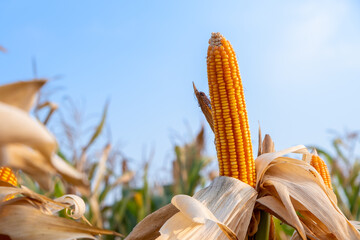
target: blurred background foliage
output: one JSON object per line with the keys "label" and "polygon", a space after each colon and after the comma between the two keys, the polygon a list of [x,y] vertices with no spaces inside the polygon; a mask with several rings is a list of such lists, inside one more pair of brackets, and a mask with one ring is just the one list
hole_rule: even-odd
{"label": "blurred background foliage", "polygon": [[[138,161],[135,170],[129,167],[130,160],[121,152],[121,148],[113,143],[110,136],[111,130],[106,128],[106,121],[108,109],[108,102],[97,116],[96,124],[89,124],[82,121],[85,113],[69,99],[69,109],[58,109],[56,104],[47,99],[41,93],[34,114],[37,119],[47,125],[54,121],[53,125],[57,125],[55,133],[59,143],[58,155],[78,170],[86,174],[90,184],[88,191],[81,191],[59,176],[53,176],[51,180],[53,185],[52,191],[44,191],[32,178],[18,170],[18,174],[20,183],[51,198],[59,197],[65,194],[73,193],[81,195],[87,205],[86,217],[91,224],[96,226],[114,230],[125,235],[129,234],[135,225],[146,216],[170,202],[172,197],[177,194],[193,195],[196,191],[204,186],[217,176],[216,166],[209,164],[215,159],[205,154],[206,131],[210,131],[209,127],[202,126],[194,136],[181,144],[174,144],[173,149],[172,169],[168,172],[164,170],[157,170],[156,178],[149,178],[149,169],[152,165],[153,159],[153,153],[143,161]],[[360,220],[360,176],[360,155],[357,148],[360,138],[359,132],[353,132],[343,135],[335,136],[332,142],[332,150],[314,146],[326,162],[331,173],[333,186],[338,199],[339,207],[350,220]],[[275,230],[276,239],[289,239],[294,229],[274,218]],[[171,175],[170,181],[160,181],[162,175]],[[114,239],[113,235],[104,237],[104,239]],[[66,214],[60,213],[64,218]]]}
{"label": "blurred background foliage", "polygon": [[[131,232],[134,226],[149,214],[171,202],[172,195],[181,194],[193,195],[200,187],[204,187],[207,182],[217,176],[216,171],[208,167],[213,159],[205,155],[205,125],[201,127],[195,135],[181,144],[174,144],[173,149],[172,169],[166,174],[163,169],[157,171],[156,179],[149,180],[149,169],[152,163],[154,151],[142,161],[128,159],[118,146],[113,146],[111,138],[111,130],[107,129],[106,120],[108,108],[108,102],[98,115],[97,120],[87,121],[81,106],[77,106],[70,98],[65,109],[58,109],[56,104],[50,101],[51,95],[41,92],[38,98],[38,102],[33,111],[33,115],[41,122],[54,132],[59,144],[58,155],[77,170],[86,174],[90,184],[89,191],[79,191],[78,186],[74,186],[59,176],[53,176],[51,180],[53,188],[49,191],[45,190],[24,172],[18,171],[19,183],[28,187],[51,198],[59,197],[65,194],[80,194],[87,204],[87,211],[85,216],[92,225],[113,230],[126,235]],[[129,169],[130,162],[136,162],[137,169]],[[167,181],[162,180],[161,176],[171,175],[171,179]],[[104,239],[114,239],[114,236],[103,236]],[[60,213],[62,217],[66,217],[64,213]]]}

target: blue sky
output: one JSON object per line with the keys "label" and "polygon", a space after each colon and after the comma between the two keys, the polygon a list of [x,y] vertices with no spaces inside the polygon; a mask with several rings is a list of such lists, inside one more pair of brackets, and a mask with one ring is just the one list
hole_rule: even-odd
{"label": "blue sky", "polygon": [[[0,5],[0,44],[9,50],[7,54],[0,54],[0,83],[33,78],[31,59],[36,57],[38,76],[50,78],[61,74],[61,79],[50,83],[51,87],[61,89],[51,97],[62,107],[66,95],[78,101],[85,100],[87,113],[100,113],[106,101],[110,100],[108,123],[112,131],[112,139],[121,143],[122,151],[131,158],[141,160],[145,149],[155,148],[155,161],[160,165],[168,165],[172,159],[172,148],[175,132],[189,138],[188,127],[195,133],[205,121],[193,95],[192,80],[199,89],[207,92],[206,61],[207,42],[212,32],[220,32],[232,43],[237,54],[246,97],[253,142],[256,147],[257,128],[260,121],[263,132],[271,134],[278,150],[298,144],[318,145],[328,147],[332,136],[328,131],[358,130],[360,117],[360,94],[360,4],[356,0],[328,1],[197,1],[109,1],[2,1]],[[207,127],[208,153],[214,155],[213,136]]]}

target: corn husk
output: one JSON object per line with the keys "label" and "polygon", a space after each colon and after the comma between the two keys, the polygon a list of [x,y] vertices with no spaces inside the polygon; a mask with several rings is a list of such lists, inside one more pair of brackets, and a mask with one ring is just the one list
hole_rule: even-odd
{"label": "corn husk", "polygon": [[8,105],[0,102],[0,117],[1,121],[0,128],[0,145],[12,144],[13,143],[23,144],[33,148],[41,153],[46,157],[50,158],[58,146],[54,137],[43,125],[32,118],[25,112],[19,108]]}
{"label": "corn husk", "polygon": [[210,186],[197,192],[192,198],[188,196],[180,195],[175,196],[172,200],[172,204],[179,209],[179,212],[169,219],[160,230],[161,236],[157,239],[237,239],[244,239],[247,233],[247,228],[250,222],[252,216],[252,212],[257,196],[255,189],[244,183],[236,179],[222,176],[214,179]]}
{"label": "corn husk", "polygon": [[[175,196],[171,202],[180,210],[167,221],[160,230],[161,236],[156,239],[245,239],[251,217],[254,210],[254,201],[258,203],[259,208],[265,210],[296,229],[292,239],[352,239],[360,239],[359,226],[359,222],[351,222],[345,217],[337,206],[336,196],[324,183],[321,177],[309,163],[310,154],[302,144],[282,151],[263,154],[256,159],[257,182],[256,190],[236,179],[223,177],[216,178],[209,187],[199,191],[193,198],[182,196]],[[301,160],[283,156],[290,153],[302,154]]]}
{"label": "corn husk", "polygon": [[211,107],[211,103],[209,99],[205,94],[206,93],[200,92],[198,91],[193,81],[193,87],[195,95],[198,101],[200,107],[207,121],[213,132],[214,132],[214,124],[212,116]]}
{"label": "corn husk", "polygon": [[53,154],[50,159],[46,157],[38,151],[21,144],[8,144],[0,149],[0,163],[15,169],[20,169],[30,176],[44,189],[49,190],[53,188],[52,184],[51,177],[59,173],[66,181],[79,189],[81,193],[88,195],[90,191],[89,188],[89,184],[86,175],[78,171],[58,156],[59,155]]}
{"label": "corn husk", "polygon": [[144,239],[149,240],[153,240],[159,237],[160,235],[159,231],[166,221],[179,211],[175,206],[170,203],[170,204],[167,205],[159,209],[153,213],[145,217],[141,222],[136,225],[132,231],[125,239],[126,240],[142,240]]}
{"label": "corn husk", "polygon": [[1,165],[5,165],[10,167],[15,170],[20,169],[24,171],[27,174],[32,177],[32,179],[39,183],[40,187],[44,189],[48,190],[52,189],[51,178],[52,175],[56,174],[55,169],[51,166],[47,160],[41,153],[21,144],[10,144],[0,148],[0,161]]}
{"label": "corn husk", "polygon": [[0,234],[9,236],[12,240],[23,240],[38,239],[42,240],[49,239],[69,239],[86,238],[95,239],[94,235],[101,234],[107,234],[120,235],[115,232],[93,227],[80,222],[77,222],[70,219],[62,218],[52,215],[65,208],[68,216],[75,219],[81,218],[85,211],[85,205],[82,199],[75,195],[67,195],[53,200],[32,191],[24,187],[19,188],[13,187],[6,187],[2,186],[0,189],[0,200],[5,199],[8,195],[20,194],[24,197],[18,197],[11,200],[0,203]]}
{"label": "corn husk", "polygon": [[[256,159],[256,169],[259,174],[257,185],[260,198],[257,201],[267,210],[296,229],[298,235],[293,235],[294,239],[302,238],[325,239],[360,239],[360,234],[353,225],[342,213],[336,204],[336,198],[333,192],[326,187],[321,177],[318,173],[308,162],[308,152],[305,147],[300,145],[280,152],[265,154]],[[294,159],[282,156],[289,153],[299,153],[303,154],[303,160]]]}

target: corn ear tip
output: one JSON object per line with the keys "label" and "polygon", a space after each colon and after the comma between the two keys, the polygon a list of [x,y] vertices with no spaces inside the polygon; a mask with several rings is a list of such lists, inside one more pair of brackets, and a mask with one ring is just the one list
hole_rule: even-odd
{"label": "corn ear tip", "polygon": [[312,153],[314,156],[318,156],[318,154],[316,148],[314,148],[312,149]]}

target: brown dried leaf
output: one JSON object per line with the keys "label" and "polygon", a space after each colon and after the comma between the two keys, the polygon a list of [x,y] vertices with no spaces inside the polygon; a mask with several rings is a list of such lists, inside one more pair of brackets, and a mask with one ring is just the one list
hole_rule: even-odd
{"label": "brown dried leaf", "polygon": [[213,132],[214,132],[214,125],[212,117],[211,103],[205,93],[201,92],[198,91],[194,83],[193,84],[194,92],[198,101],[200,107],[203,113]]}
{"label": "brown dried leaf", "polygon": [[105,177],[106,167],[106,163],[108,159],[108,155],[109,155],[111,149],[111,145],[109,144],[107,144],[104,149],[100,160],[98,165],[96,174],[93,181],[93,190],[92,188],[93,195],[98,195],[99,193],[99,188],[102,181],[103,183],[103,178]]}
{"label": "brown dried leaf", "polygon": [[0,102],[19,108],[27,112],[31,109],[36,99],[36,95],[40,89],[48,80],[42,79],[37,79],[30,81],[21,81],[0,86]]}
{"label": "brown dried leaf", "polygon": [[360,234],[350,222],[346,218],[337,206],[334,200],[334,195],[329,192],[319,174],[307,161],[284,157],[282,155],[292,152],[299,152],[305,155],[303,159],[307,159],[308,152],[301,146],[297,146],[286,150],[271,154],[265,154],[256,159],[256,168],[262,170],[260,180],[257,184],[261,196],[268,195],[256,200],[263,205],[282,220],[295,227],[300,235],[304,240],[307,237],[318,239],[360,239]]}
{"label": "brown dried leaf", "polygon": [[126,237],[126,240],[153,240],[160,236],[159,230],[163,225],[166,221],[179,211],[176,207],[171,204],[168,204],[151,214],[144,218],[141,222],[137,224],[130,234]]}

